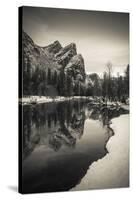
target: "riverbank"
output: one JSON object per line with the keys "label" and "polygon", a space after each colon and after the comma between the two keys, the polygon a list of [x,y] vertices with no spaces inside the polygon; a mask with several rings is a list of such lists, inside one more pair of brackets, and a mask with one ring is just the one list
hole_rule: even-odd
{"label": "riverbank", "polygon": [[80,96],[73,96],[69,97],[59,96],[55,97],[41,96],[31,96],[29,97],[24,97],[20,99],[19,98],[19,102],[25,105],[26,104],[30,104],[35,103],[37,104],[42,103],[57,102],[66,101],[76,99],[89,99],[90,101],[94,99],[92,97]]}
{"label": "riverbank", "polygon": [[129,185],[129,114],[126,114],[112,120],[111,128],[114,130],[114,136],[111,137],[108,142],[106,146],[107,149],[109,153],[103,158],[98,160],[98,161],[93,163],[88,170],[86,174],[79,184],[75,187],[70,190],[74,191],[81,190],[96,189],[115,188],[124,187],[128,187]]}
{"label": "riverbank", "polygon": [[[96,105],[103,104],[102,99],[101,97],[84,96],[73,96],[69,97],[59,96],[55,97],[43,96],[30,96],[28,97],[23,97],[19,99],[19,103],[23,105],[34,104],[46,103],[55,102],[67,101],[79,99],[83,100],[87,100],[87,101]],[[129,110],[129,105],[124,104],[119,102],[107,102],[107,106],[110,106],[111,105],[115,107],[121,107],[126,110]]]}

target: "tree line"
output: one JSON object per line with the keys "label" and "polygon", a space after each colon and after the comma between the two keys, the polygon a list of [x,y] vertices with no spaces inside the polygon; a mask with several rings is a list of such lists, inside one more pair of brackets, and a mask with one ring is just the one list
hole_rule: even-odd
{"label": "tree line", "polygon": [[45,68],[38,66],[33,70],[29,60],[25,63],[24,67],[25,66],[23,70],[23,95],[26,96],[34,95],[43,96],[47,96],[47,89],[50,86],[57,90],[57,96],[81,96],[85,95],[85,86],[82,82],[78,80],[74,80],[73,77],[64,72],[64,70],[63,68],[59,71],[48,68],[47,71]]}
{"label": "tree line", "polygon": [[33,71],[33,67],[31,65],[30,60],[28,60],[24,63],[23,74],[23,95],[26,96],[34,95],[41,96],[47,96],[47,91],[49,87],[54,88],[56,91],[56,96],[85,96],[102,97],[104,101],[122,101],[124,102],[129,96],[129,65],[127,65],[127,67],[125,71],[123,76],[118,74],[114,77],[112,73],[112,64],[110,63],[107,64],[107,69],[103,74],[103,78],[100,78],[98,74],[97,73],[93,73],[89,75],[88,75],[87,79],[89,79],[90,80],[86,83],[75,79],[71,76],[66,73],[65,73],[63,68],[59,71],[60,70],[55,70],[48,68],[47,70],[43,67],[37,66]]}
{"label": "tree line", "polygon": [[107,69],[103,74],[103,78],[101,78],[95,73],[89,75],[90,80],[92,80],[93,84],[89,82],[87,85],[87,95],[90,96],[101,96],[103,99],[103,101],[118,101],[125,102],[126,100],[129,96],[129,65],[127,65],[124,75],[120,75],[118,72],[117,76],[113,76],[112,71],[112,64],[110,63],[107,64]]}

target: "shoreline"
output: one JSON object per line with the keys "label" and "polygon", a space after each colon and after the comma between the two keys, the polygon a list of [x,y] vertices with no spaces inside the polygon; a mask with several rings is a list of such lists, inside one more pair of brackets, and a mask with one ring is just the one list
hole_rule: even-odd
{"label": "shoreline", "polygon": [[73,96],[69,97],[59,96],[55,97],[41,96],[42,97],[36,96],[31,96],[29,97],[23,97],[19,99],[19,102],[25,105],[27,104],[31,104],[36,103],[36,104],[45,103],[56,102],[67,101],[77,99],[86,99],[93,100],[93,99],[92,97],[80,96]]}
{"label": "shoreline", "polygon": [[73,188],[72,187],[71,191],[75,191],[93,189],[107,189],[112,188],[129,187],[129,135],[129,114],[125,114],[113,119],[112,118],[112,123],[110,126],[113,130],[114,131],[114,135],[110,138],[106,144],[106,147],[108,152],[103,158],[98,160],[98,161],[92,163],[92,164],[89,168],[86,174],[82,179],[80,183]]}
{"label": "shoreline", "polygon": [[[88,103],[90,103],[94,105],[98,105],[101,104],[102,106],[103,102],[101,102],[101,97],[84,96],[74,96],[68,97],[60,96],[54,97],[42,96],[38,97],[40,96],[31,96],[29,97],[25,97],[19,98],[19,103],[22,105],[27,105],[48,103],[54,103],[66,101],[77,100],[81,99],[82,100],[88,100]],[[129,111],[129,106],[130,105],[119,102],[112,102],[108,101],[107,104],[107,106],[112,106],[117,108],[119,108],[117,107],[122,108],[126,110]]]}

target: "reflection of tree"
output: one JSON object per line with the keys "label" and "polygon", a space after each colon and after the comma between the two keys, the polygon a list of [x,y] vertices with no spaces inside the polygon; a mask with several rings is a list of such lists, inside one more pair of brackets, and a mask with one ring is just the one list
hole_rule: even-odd
{"label": "reflection of tree", "polygon": [[[61,144],[64,145],[71,147],[74,147],[76,143],[76,139],[81,137],[82,133],[83,135],[83,131],[85,116],[85,112],[81,111],[81,106],[79,102],[71,101],[69,102],[63,102],[60,104],[59,104],[57,109],[58,111],[58,118],[60,127],[56,133],[55,131],[56,138],[55,136],[56,141],[58,137],[58,142],[60,139]],[[80,109],[80,113],[79,111]]]}
{"label": "reflection of tree", "polygon": [[[35,124],[33,120],[32,121],[33,111],[32,107],[26,106],[24,106],[23,109],[23,158],[27,157],[34,149],[37,143],[39,142],[40,138],[38,134],[34,135],[33,136],[32,128]],[[36,121],[36,124],[38,124],[38,121]]]}
{"label": "reflection of tree", "polygon": [[61,145],[60,139],[55,135],[53,136],[52,134],[51,137],[49,139],[49,143],[50,147],[51,147],[56,151],[58,151],[60,149]]}
{"label": "reflection of tree", "polygon": [[111,119],[119,116],[122,114],[127,114],[128,112],[128,111],[120,107],[119,107],[112,105],[108,105],[108,106],[105,104],[102,105],[98,104],[99,105],[88,106],[89,114],[90,112],[89,118],[96,120],[100,120],[102,122],[103,126],[108,125],[111,123]]}
{"label": "reflection of tree", "polygon": [[[81,138],[83,134],[84,124],[85,118],[90,118],[96,120],[100,120],[104,126],[106,126],[108,130],[112,118],[117,117],[121,114],[128,113],[124,109],[110,105],[111,106],[102,105],[98,104],[89,106],[85,103],[81,101],[65,101],[67,102],[55,103],[43,104],[32,106],[24,106],[23,109],[23,158],[27,157],[34,149],[37,145],[44,144],[48,146],[54,150],[57,151],[63,146],[71,147],[75,147],[77,140]],[[86,107],[89,113],[87,116],[85,113]]]}
{"label": "reflection of tree", "polygon": [[84,103],[79,101],[66,101],[68,102],[55,103],[43,104],[31,106],[24,106],[23,113],[24,118],[23,122],[24,126],[23,133],[23,151],[24,157],[28,156],[34,149],[37,145],[41,144],[45,144],[56,151],[58,151],[62,146],[62,145],[70,147],[74,147],[76,144],[76,140],[81,138],[83,131],[84,126],[85,114]]}

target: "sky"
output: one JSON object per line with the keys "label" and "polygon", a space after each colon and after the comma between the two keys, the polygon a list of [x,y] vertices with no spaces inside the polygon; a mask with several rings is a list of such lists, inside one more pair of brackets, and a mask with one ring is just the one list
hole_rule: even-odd
{"label": "sky", "polygon": [[63,47],[73,42],[76,43],[77,52],[83,55],[84,60],[86,73],[91,73],[95,72],[100,75],[106,70],[106,66],[108,62],[112,62],[112,72],[115,76],[118,72],[122,75],[126,67],[129,62],[129,14],[127,13],[110,12],[94,11],[79,10],[63,9],[47,8],[31,7],[23,7],[23,29],[33,40],[37,45],[42,46],[46,46],[52,43],[57,40],[60,42]]}

